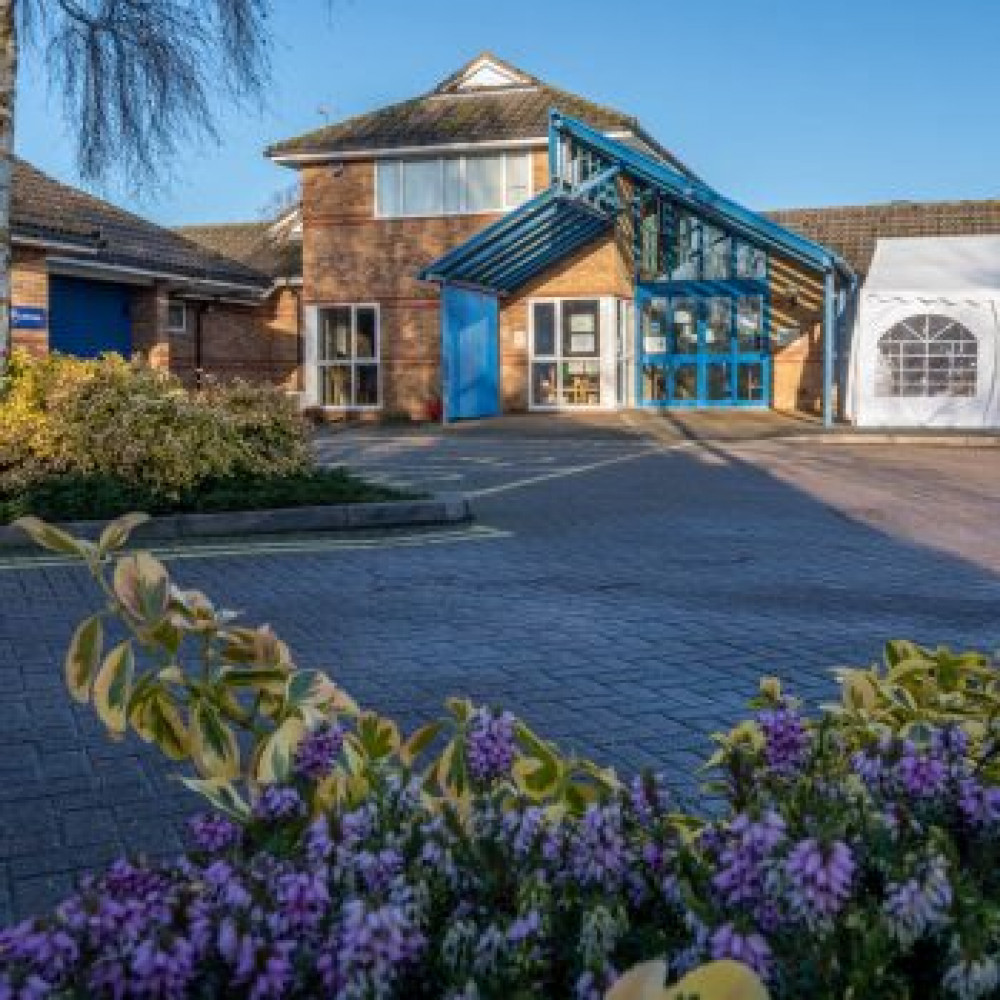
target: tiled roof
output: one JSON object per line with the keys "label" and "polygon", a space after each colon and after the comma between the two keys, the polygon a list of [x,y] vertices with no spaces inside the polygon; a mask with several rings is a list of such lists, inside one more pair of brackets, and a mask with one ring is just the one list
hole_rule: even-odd
{"label": "tiled roof", "polygon": [[[273,144],[266,152],[274,157],[292,154],[325,154],[517,139],[536,139],[547,135],[549,112],[552,107],[603,132],[631,131],[654,154],[687,174],[690,170],[643,129],[636,117],[591,101],[548,84],[485,52],[471,61],[426,94],[333,124],[306,134]],[[520,78],[509,85],[462,89],[459,84],[468,71],[484,59]]]}
{"label": "tiled roof", "polygon": [[270,284],[268,276],[255,268],[207,249],[176,233],[75,188],[60,183],[19,158],[14,158],[11,215],[13,237],[56,242],[67,247],[57,251],[59,257],[78,258],[80,262],[139,269],[173,276],[264,289]]}
{"label": "tiled roof", "polygon": [[273,223],[265,221],[240,223],[195,225],[179,227],[176,232],[205,248],[242,263],[275,279],[293,279],[302,277],[302,239],[275,237]]}
{"label": "tiled roof", "polygon": [[1000,199],[994,200],[930,202],[895,202],[862,206],[851,206],[811,209],[791,209],[762,213],[776,222],[840,253],[861,276],[868,273],[878,237],[1000,234]]}

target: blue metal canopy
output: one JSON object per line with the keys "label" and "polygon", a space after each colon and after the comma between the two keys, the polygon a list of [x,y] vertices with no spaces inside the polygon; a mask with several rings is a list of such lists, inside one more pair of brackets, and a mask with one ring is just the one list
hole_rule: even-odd
{"label": "blue metal canopy", "polygon": [[589,197],[596,189],[566,191],[560,186],[552,186],[422,270],[419,277],[424,280],[464,285],[503,294],[511,292],[535,275],[584,246],[612,227],[615,212],[607,207],[607,199]]}
{"label": "blue metal canopy", "polygon": [[820,271],[834,269],[848,279],[853,273],[848,264],[834,252],[777,224],[723,196],[700,180],[684,174],[663,162],[619,141],[610,138],[580,121],[563,115],[554,109],[550,113],[550,156],[557,176],[565,140],[587,148],[606,163],[616,165],[623,174],[639,182],[640,186],[664,195],[692,211],[764,248],[773,249]]}

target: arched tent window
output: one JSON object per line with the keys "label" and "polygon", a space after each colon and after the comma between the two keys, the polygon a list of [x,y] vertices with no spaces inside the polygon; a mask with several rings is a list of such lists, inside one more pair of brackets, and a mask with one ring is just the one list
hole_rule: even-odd
{"label": "arched tent window", "polygon": [[932,314],[919,314],[900,321],[879,337],[875,393],[879,397],[927,397],[938,396],[971,397],[976,395],[978,352],[978,340],[966,327],[949,317]]}

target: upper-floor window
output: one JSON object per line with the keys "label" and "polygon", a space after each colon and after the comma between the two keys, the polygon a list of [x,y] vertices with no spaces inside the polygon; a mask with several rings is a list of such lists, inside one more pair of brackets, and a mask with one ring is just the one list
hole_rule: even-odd
{"label": "upper-floor window", "polygon": [[531,196],[531,152],[509,152],[504,153],[413,159],[380,160],[376,165],[376,213],[377,217],[428,216],[503,212],[517,207]]}

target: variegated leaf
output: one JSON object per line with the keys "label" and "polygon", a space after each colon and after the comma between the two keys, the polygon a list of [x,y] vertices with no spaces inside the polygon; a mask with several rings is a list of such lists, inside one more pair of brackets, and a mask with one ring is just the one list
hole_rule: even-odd
{"label": "variegated leaf", "polygon": [[101,615],[96,615],[87,619],[76,628],[65,659],[65,680],[72,697],[80,703],[88,703],[92,682],[100,664],[103,650],[103,624]]}
{"label": "variegated leaf", "polygon": [[98,544],[98,552],[102,556],[121,548],[127,543],[132,533],[136,528],[150,520],[150,516],[142,512],[132,512],[119,517],[106,526],[101,535]]}
{"label": "variegated leaf", "polygon": [[286,780],[290,774],[295,751],[306,731],[305,726],[301,719],[295,716],[290,716],[262,743],[256,766],[256,779],[263,783],[277,783]]}
{"label": "variegated leaf", "polygon": [[195,762],[200,772],[206,777],[228,781],[238,776],[240,759],[239,749],[235,735],[223,721],[218,711],[210,702],[202,698],[197,700],[191,713],[190,725],[191,745]]}
{"label": "variegated leaf", "polygon": [[181,782],[185,787],[207,799],[214,808],[240,822],[244,822],[249,819],[251,812],[250,808],[231,781],[216,779],[206,779],[180,778]]}
{"label": "variegated leaf", "polygon": [[95,709],[100,719],[113,736],[122,736],[126,730],[127,707],[130,699],[135,667],[134,654],[131,641],[127,640],[115,646],[105,658],[94,680],[92,696]]}

